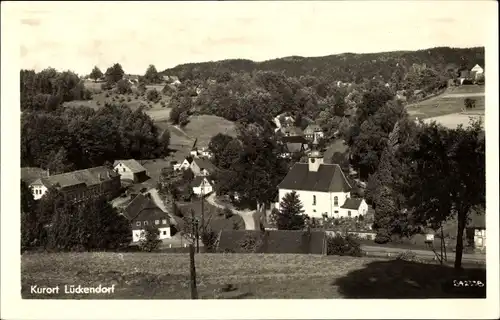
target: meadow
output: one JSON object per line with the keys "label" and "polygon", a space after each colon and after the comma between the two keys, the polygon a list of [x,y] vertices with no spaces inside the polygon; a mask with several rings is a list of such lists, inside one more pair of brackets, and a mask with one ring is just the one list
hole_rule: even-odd
{"label": "meadow", "polygon": [[[195,255],[198,292],[200,299],[244,299],[293,298],[297,299],[330,298],[432,298],[485,297],[486,288],[457,288],[452,285],[452,279],[477,279],[485,283],[485,268],[468,268],[458,273],[449,267],[428,263],[420,263],[380,258],[282,254],[214,254],[203,253]],[[36,253],[24,254],[21,259],[22,298],[99,299],[189,299],[189,255],[180,253],[98,253]],[[30,285],[51,286],[63,285],[104,286],[116,285],[115,293],[111,295],[64,295],[34,295],[30,293]]]}

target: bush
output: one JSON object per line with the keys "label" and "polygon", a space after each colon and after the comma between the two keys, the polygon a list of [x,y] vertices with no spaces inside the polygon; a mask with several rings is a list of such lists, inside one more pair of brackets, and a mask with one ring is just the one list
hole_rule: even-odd
{"label": "bush", "polygon": [[208,228],[206,230],[202,232],[201,237],[201,239],[206,251],[204,252],[214,252],[217,246],[218,235],[213,231]]}
{"label": "bush", "polygon": [[379,230],[378,231],[374,240],[376,244],[383,244],[387,243],[391,241],[391,237],[387,230],[383,229]]}
{"label": "bush", "polygon": [[327,240],[327,254],[330,255],[351,256],[358,257],[363,256],[360,244],[355,238],[350,235],[343,237],[339,235],[329,236]]}
{"label": "bush", "polygon": [[248,234],[239,243],[240,248],[245,252],[250,253],[256,253],[259,251],[263,244],[262,238],[261,237]]}
{"label": "bush", "polygon": [[157,101],[160,99],[160,95],[158,91],[156,89],[152,89],[147,91],[146,97],[148,101],[156,102]]}
{"label": "bush", "polygon": [[411,250],[407,250],[407,251],[401,253],[395,258],[398,260],[413,262],[423,262],[423,260],[419,259],[416,254],[412,251]]}
{"label": "bush", "polygon": [[223,214],[226,219],[231,218],[234,214],[231,209],[230,209],[227,207],[223,209]]}

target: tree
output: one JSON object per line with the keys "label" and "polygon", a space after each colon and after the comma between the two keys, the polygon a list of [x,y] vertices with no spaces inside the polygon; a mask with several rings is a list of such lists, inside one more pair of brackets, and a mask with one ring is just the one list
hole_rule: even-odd
{"label": "tree", "polygon": [[160,95],[158,91],[156,89],[152,89],[147,91],[146,97],[148,101],[156,102],[157,101],[160,99]]}
{"label": "tree", "polygon": [[169,117],[170,121],[174,124],[179,124],[180,120],[180,116],[182,112],[182,110],[179,106],[175,106],[173,107],[172,108]]}
{"label": "tree", "polygon": [[116,83],[116,87],[119,94],[127,94],[132,93],[132,89],[131,85],[129,81],[125,79],[121,79]]}
{"label": "tree", "polygon": [[96,66],[95,66],[89,76],[92,80],[93,78],[95,83],[96,82],[104,76],[101,70]]}
{"label": "tree", "polygon": [[106,80],[109,84],[113,85],[115,84],[122,79],[125,73],[124,72],[122,67],[119,63],[115,63],[115,64],[107,69],[105,75]]}
{"label": "tree", "polygon": [[62,147],[57,151],[59,152],[55,153],[52,153],[49,157],[49,162],[47,168],[50,172],[52,174],[58,174],[70,171],[74,168],[73,167],[70,163],[69,164],[66,150]]}
{"label": "tree", "polygon": [[464,105],[466,109],[470,109],[475,108],[476,104],[476,100],[469,98],[465,98],[464,101]]}
{"label": "tree", "polygon": [[298,195],[295,191],[290,192],[292,193],[287,193],[282,200],[280,204],[280,209],[276,216],[271,219],[276,222],[276,225],[279,230],[300,230],[304,229],[305,225],[305,217],[303,207]]}
{"label": "tree", "polygon": [[458,223],[456,249],[455,268],[461,268],[464,230],[468,221],[469,215],[475,208],[485,208],[485,136],[480,122],[473,122],[466,128],[460,126],[456,129],[447,129],[434,122],[424,126],[418,135],[418,149],[407,153],[406,155],[415,162],[408,176],[409,184],[403,190],[408,199],[407,203],[414,216],[425,225],[436,229],[444,220],[452,217],[456,218]]}
{"label": "tree", "polygon": [[149,84],[153,84],[160,83],[161,81],[161,77],[154,65],[149,65],[144,76],[144,80]]}
{"label": "tree", "polygon": [[179,115],[179,125],[182,127],[188,124],[189,122],[189,114],[185,111]]}
{"label": "tree", "polygon": [[234,138],[228,135],[222,133],[218,133],[210,139],[210,141],[208,147],[213,154],[214,155],[213,159],[214,165],[219,166],[220,159],[224,156],[224,152],[226,148],[229,144],[231,142],[235,139]]}
{"label": "tree", "polygon": [[169,148],[171,136],[170,132],[168,129],[164,129],[158,140],[159,140],[158,153],[157,151],[158,156],[162,157],[168,154],[168,153],[170,149]]}
{"label": "tree", "polygon": [[32,191],[30,187],[23,181],[21,181],[21,246],[22,250],[27,249],[32,246],[34,241],[37,237],[36,231],[37,231],[37,215],[36,203],[33,197]]}
{"label": "tree", "polygon": [[141,250],[145,251],[150,252],[154,251],[159,245],[162,242],[159,238],[160,231],[157,227],[148,225],[149,226],[146,226],[144,231],[142,231],[143,233],[139,242],[139,243]]}

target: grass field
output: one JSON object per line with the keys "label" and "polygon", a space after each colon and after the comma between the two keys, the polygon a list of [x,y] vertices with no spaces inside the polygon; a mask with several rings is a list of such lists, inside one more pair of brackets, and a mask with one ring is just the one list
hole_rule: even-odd
{"label": "grass field", "polygon": [[464,107],[464,99],[468,97],[472,99],[476,100],[476,107],[473,111],[477,113],[484,113],[485,105],[484,86],[460,86],[462,87],[449,88],[441,95],[413,104],[408,105],[407,108],[410,117],[414,118],[424,119],[453,114],[462,112],[461,111]]}
{"label": "grass field", "polygon": [[[445,266],[364,257],[360,258],[335,256],[276,254],[196,254],[196,267],[198,292],[201,299],[214,299],[319,298],[428,298],[485,297],[485,288],[452,288],[452,279],[473,279],[485,281],[485,269],[466,269],[459,273]],[[189,258],[187,254],[161,253],[35,253],[22,255],[21,268],[22,298],[103,299],[189,299]],[[116,285],[115,293],[110,295],[91,294],[87,295],[35,295],[30,293],[30,285],[51,286],[63,285],[104,286]],[[223,287],[231,285],[236,289],[225,293]]]}

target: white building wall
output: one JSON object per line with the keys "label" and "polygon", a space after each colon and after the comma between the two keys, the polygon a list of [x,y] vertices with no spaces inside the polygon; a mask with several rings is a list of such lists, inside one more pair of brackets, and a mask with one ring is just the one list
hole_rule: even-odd
{"label": "white building wall", "polygon": [[[345,200],[350,196],[350,192],[341,192],[335,193],[295,190],[298,195],[300,200],[302,203],[305,214],[312,218],[322,218],[325,212],[329,217],[333,217],[337,218],[341,216],[341,211],[340,207],[344,204]],[[283,189],[279,189],[279,202],[281,202],[286,194],[291,192],[294,190]],[[334,199],[336,195],[338,198],[338,204],[336,207]],[[314,196],[316,196],[316,202],[314,205]]]}
{"label": "white building wall", "polygon": [[364,215],[362,216],[366,215],[367,211],[368,211],[368,207],[367,203],[363,200],[361,203],[359,208],[357,209],[359,210],[351,209],[340,209],[339,214],[340,212],[340,217],[344,217],[345,218],[349,217],[349,210],[351,213],[350,217],[354,217]]}
{"label": "white building wall", "polygon": [[[163,228],[158,228],[159,232],[159,238],[160,240],[164,239],[171,238],[171,236],[170,227],[161,227]],[[133,242],[137,242],[144,238],[145,233],[143,232],[146,230],[142,229],[140,230],[132,230],[132,234]]]}
{"label": "white building wall", "polygon": [[123,180],[123,179],[134,180],[134,173],[126,166],[121,163],[118,163],[114,168],[120,175],[120,179]]}
{"label": "white building wall", "polygon": [[[207,184],[204,187],[203,193],[206,195],[214,191],[211,185]],[[201,185],[197,187],[193,187],[193,192],[197,195],[201,195],[202,191]]]}
{"label": "white building wall", "polygon": [[32,191],[34,199],[35,200],[37,200],[41,198],[45,193],[48,189],[48,188],[43,185],[32,185]]}

